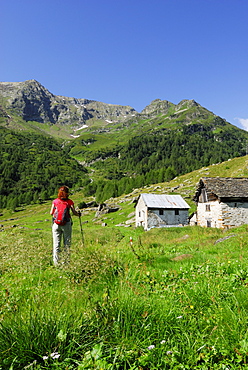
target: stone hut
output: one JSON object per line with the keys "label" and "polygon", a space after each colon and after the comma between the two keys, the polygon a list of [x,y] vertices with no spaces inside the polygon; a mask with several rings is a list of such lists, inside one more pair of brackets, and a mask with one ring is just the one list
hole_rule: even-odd
{"label": "stone hut", "polygon": [[136,227],[143,226],[145,230],[155,227],[160,227],[179,226],[188,225],[188,214],[189,206],[180,195],[153,194],[141,194],[138,199],[136,206]]}
{"label": "stone hut", "polygon": [[197,205],[196,220],[197,225],[209,227],[228,228],[239,226],[243,224],[248,224],[248,178],[233,178],[229,177],[221,178],[204,177],[200,179],[194,198]]}

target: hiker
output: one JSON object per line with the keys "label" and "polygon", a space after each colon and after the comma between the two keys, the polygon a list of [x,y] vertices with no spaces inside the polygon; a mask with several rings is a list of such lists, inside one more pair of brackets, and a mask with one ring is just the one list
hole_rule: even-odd
{"label": "hiker", "polygon": [[53,201],[50,213],[53,217],[52,233],[53,235],[53,262],[55,266],[58,266],[61,258],[61,240],[63,235],[64,250],[66,259],[65,262],[69,262],[70,247],[71,243],[72,226],[72,222],[71,218],[70,211],[71,210],[73,214],[79,217],[81,216],[81,212],[75,210],[74,206],[74,202],[69,198],[69,188],[66,186],[61,186],[58,191],[58,197]]}

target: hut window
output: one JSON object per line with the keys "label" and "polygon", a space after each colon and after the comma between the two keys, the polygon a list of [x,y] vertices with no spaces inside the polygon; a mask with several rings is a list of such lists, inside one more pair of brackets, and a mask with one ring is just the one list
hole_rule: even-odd
{"label": "hut window", "polygon": [[179,210],[177,208],[175,211],[175,215],[179,215]]}
{"label": "hut window", "polygon": [[210,210],[210,204],[207,204],[206,207],[206,211],[209,212]]}
{"label": "hut window", "polygon": [[159,215],[163,215],[164,214],[163,209],[159,209]]}
{"label": "hut window", "polygon": [[209,220],[207,220],[207,227],[211,227],[211,221]]}

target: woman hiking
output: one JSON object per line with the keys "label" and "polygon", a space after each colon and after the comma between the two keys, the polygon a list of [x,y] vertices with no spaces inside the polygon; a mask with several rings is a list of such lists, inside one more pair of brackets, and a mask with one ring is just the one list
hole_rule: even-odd
{"label": "woman hiking", "polygon": [[69,263],[70,247],[71,243],[72,227],[72,222],[71,218],[70,211],[71,210],[73,214],[79,217],[81,216],[80,211],[76,211],[74,207],[74,203],[69,197],[69,188],[66,186],[61,186],[58,191],[58,197],[53,200],[51,209],[50,213],[53,217],[52,233],[53,237],[53,262],[56,267],[60,264],[61,256],[61,242],[63,237],[64,250],[65,256],[65,262]]}

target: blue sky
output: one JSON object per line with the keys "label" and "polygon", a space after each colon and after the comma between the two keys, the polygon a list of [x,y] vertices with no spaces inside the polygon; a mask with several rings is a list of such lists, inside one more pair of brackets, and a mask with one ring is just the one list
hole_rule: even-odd
{"label": "blue sky", "polygon": [[177,104],[184,99],[194,99],[203,106],[236,126],[248,129],[248,20],[248,0],[75,0],[0,0],[1,8],[0,39],[1,45],[0,68],[1,74],[0,81],[22,81],[34,78],[54,94],[80,98],[86,98],[112,104],[129,105],[140,111],[153,100],[158,98]]}

